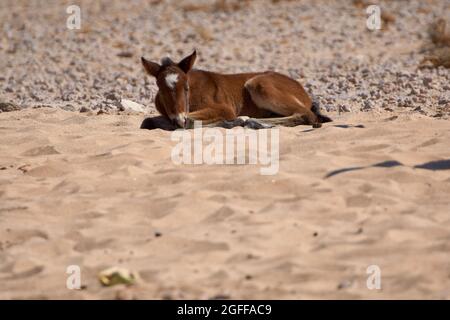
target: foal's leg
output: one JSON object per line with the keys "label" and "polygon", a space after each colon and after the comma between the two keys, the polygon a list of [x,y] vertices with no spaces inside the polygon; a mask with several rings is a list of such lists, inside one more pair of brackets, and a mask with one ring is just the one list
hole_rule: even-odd
{"label": "foal's leg", "polygon": [[272,118],[267,118],[257,119],[257,121],[264,124],[285,126],[312,125],[317,128],[321,126],[319,119],[301,100],[311,103],[304,90],[299,83],[292,79],[277,74],[269,73],[270,74],[259,75],[252,78],[245,83],[245,87],[250,94],[253,101],[258,107],[286,117]]}
{"label": "foal's leg", "polygon": [[[187,119],[187,128],[193,128],[194,121],[202,121],[202,126],[206,127],[221,126],[218,124],[222,124],[230,126],[234,121],[243,121],[236,117],[236,113],[234,109],[226,105],[209,105],[206,108],[189,113]],[[237,124],[233,126],[240,125]]]}
{"label": "foal's leg", "polygon": [[236,117],[234,112],[227,111],[208,108],[209,109],[204,109],[190,113],[187,119],[187,124],[186,128],[191,130],[194,126],[194,121],[202,121],[202,127],[222,127],[228,129],[236,127],[244,127],[254,129],[262,129],[274,127],[269,122],[265,123],[260,123],[257,119],[253,119],[246,116],[242,116]]}
{"label": "foal's leg", "polygon": [[297,113],[290,116],[284,117],[267,118],[263,118],[253,119],[263,125],[273,126],[277,126],[294,127],[300,125],[311,125],[315,128],[320,128],[322,123],[316,122],[312,122],[311,117],[306,114]]}
{"label": "foal's leg", "polygon": [[252,129],[265,129],[277,126],[291,126],[291,127],[299,125],[309,124],[309,120],[304,117],[306,116],[299,114],[295,114],[292,116],[287,117],[267,118],[254,119],[246,116],[233,117],[224,117],[223,112],[209,108],[193,112],[188,114],[186,129],[190,129],[194,128],[194,121],[202,121],[202,127],[222,127],[228,129],[236,127],[244,127]]}
{"label": "foal's leg", "polygon": [[232,120],[229,120],[221,121],[210,123],[204,126],[205,127],[222,127],[228,129],[230,129],[236,127],[243,127],[251,129],[266,129],[275,126],[269,123],[263,123],[258,119],[250,118],[246,116],[240,116]]}

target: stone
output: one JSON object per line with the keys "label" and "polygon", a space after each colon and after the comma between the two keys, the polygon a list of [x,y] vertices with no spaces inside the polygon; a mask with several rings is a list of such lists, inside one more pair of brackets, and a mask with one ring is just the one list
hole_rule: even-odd
{"label": "stone", "polygon": [[21,109],[17,104],[10,102],[0,102],[0,111],[5,112],[9,112],[21,110]]}
{"label": "stone", "polygon": [[144,106],[140,104],[130,100],[124,99],[123,98],[120,102],[119,106],[119,110],[124,111],[145,112],[145,110],[146,110]]}

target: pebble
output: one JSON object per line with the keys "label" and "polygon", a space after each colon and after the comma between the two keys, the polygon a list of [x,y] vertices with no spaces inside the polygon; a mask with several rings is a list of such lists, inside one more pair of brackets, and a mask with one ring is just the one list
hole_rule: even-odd
{"label": "pebble", "polygon": [[142,105],[127,99],[123,99],[120,101],[120,105],[119,110],[123,111],[127,110],[128,111],[141,112],[145,112],[146,108]]}
{"label": "pebble", "polygon": [[85,113],[93,111],[89,108],[84,106],[82,106],[79,111],[81,113]]}
{"label": "pebble", "polygon": [[10,102],[0,102],[0,111],[3,112],[8,112],[17,111],[21,109],[17,104]]}

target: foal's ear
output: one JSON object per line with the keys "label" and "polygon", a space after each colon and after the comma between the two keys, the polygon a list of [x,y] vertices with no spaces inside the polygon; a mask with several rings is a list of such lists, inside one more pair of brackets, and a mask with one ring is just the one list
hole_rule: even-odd
{"label": "foal's ear", "polygon": [[147,72],[151,75],[155,77],[156,77],[161,67],[158,63],[152,62],[148,60],[143,57],[141,57],[141,60],[144,67]]}
{"label": "foal's ear", "polygon": [[195,62],[196,58],[196,50],[194,50],[194,52],[190,55],[181,60],[178,64],[178,67],[183,71],[186,73],[188,73],[192,68]]}

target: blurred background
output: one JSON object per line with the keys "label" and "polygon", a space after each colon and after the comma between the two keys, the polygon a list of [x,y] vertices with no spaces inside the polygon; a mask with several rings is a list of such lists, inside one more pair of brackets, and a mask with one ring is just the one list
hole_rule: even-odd
{"label": "blurred background", "polygon": [[[381,9],[381,30],[370,31],[365,24],[368,18],[366,9],[372,2],[361,0],[252,0],[163,0],[95,1],[3,0],[0,4],[0,101],[12,103],[20,107],[57,107],[77,112],[81,107],[108,112],[115,112],[118,99],[126,98],[145,105],[150,113],[154,113],[153,99],[156,92],[154,80],[145,75],[140,64],[141,55],[157,61],[167,55],[177,60],[196,48],[198,52],[197,68],[229,73],[272,69],[288,74],[301,82],[321,103],[322,108],[330,112],[388,111],[400,108],[406,112],[419,112],[430,116],[447,117],[450,112],[449,80],[448,27],[445,23],[450,18],[450,0],[417,0],[375,1]],[[65,11],[69,5],[78,5],[81,10],[81,28],[73,31],[66,26],[70,14]]]}

